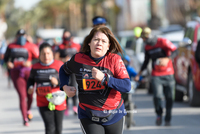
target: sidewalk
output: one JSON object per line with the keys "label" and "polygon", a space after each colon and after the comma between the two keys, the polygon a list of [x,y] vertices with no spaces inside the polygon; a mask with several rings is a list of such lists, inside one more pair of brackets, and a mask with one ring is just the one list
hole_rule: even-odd
{"label": "sidewalk", "polygon": [[[23,122],[21,113],[19,107],[19,101],[17,93],[12,84],[11,83],[11,88],[8,88],[7,83],[7,78],[0,68],[0,134],[44,134],[44,125],[42,120],[40,116],[36,105],[36,101],[34,97],[31,111],[32,111],[33,116],[34,116],[28,127],[23,126]],[[78,117],[73,115],[73,114],[72,110],[69,112],[69,116],[65,116],[64,118],[63,125],[63,134],[82,134],[82,132],[79,123]],[[71,103],[71,99],[70,98],[69,103]]]}

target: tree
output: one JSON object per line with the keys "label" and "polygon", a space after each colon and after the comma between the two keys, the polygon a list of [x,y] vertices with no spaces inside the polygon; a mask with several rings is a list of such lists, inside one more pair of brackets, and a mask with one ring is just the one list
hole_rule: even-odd
{"label": "tree", "polygon": [[151,0],[151,12],[150,27],[153,29],[158,29],[156,28],[160,27],[161,23],[161,21],[157,14],[158,13],[157,8],[157,1],[155,0]]}

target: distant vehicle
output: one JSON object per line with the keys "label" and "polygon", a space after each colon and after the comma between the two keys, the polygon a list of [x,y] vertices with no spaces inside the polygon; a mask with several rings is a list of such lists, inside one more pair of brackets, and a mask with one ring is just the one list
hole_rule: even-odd
{"label": "distant vehicle", "polygon": [[165,38],[169,40],[177,47],[178,47],[179,42],[183,40],[184,34],[184,30],[182,29],[183,30],[174,31],[166,33],[164,33],[160,35],[157,36],[160,37]]}
{"label": "distant vehicle", "polygon": [[191,21],[187,23],[185,31],[183,40],[179,43],[178,50],[178,54],[175,58],[174,60],[174,64],[175,74],[174,74],[176,82],[176,89],[175,100],[178,101],[183,101],[183,96],[185,95],[187,96],[189,101],[188,101],[191,106],[200,106],[200,69],[198,64],[195,59],[195,53],[197,45],[197,43],[200,39],[200,21]]}
{"label": "distant vehicle", "polygon": [[84,37],[76,36],[74,36],[73,39],[74,42],[80,44],[82,46],[83,45]]}
{"label": "distant vehicle", "polygon": [[171,24],[173,25],[164,26],[159,28],[159,31],[164,34],[167,33],[178,31],[181,31],[185,29],[180,25],[178,24]]}
{"label": "distant vehicle", "polygon": [[36,36],[39,36],[40,37],[51,45],[53,45],[53,40],[55,39],[59,39],[57,40],[59,44],[60,42],[61,44],[62,38],[62,37],[64,29],[38,29],[36,32]]}

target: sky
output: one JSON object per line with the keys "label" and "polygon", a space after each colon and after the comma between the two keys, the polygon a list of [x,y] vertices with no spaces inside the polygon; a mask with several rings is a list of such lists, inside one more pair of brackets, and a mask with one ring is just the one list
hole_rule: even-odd
{"label": "sky", "polygon": [[18,7],[16,8],[20,7],[24,8],[26,10],[32,9],[30,8],[33,6],[41,0],[15,0],[15,4],[14,2],[15,7]]}

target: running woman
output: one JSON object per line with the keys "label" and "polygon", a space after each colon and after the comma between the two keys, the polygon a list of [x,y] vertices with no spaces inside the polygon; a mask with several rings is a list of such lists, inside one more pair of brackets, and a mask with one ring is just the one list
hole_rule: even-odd
{"label": "running woman", "polygon": [[92,29],[89,35],[85,38],[83,46],[81,52],[76,54],[67,62],[60,68],[59,76],[61,81],[60,88],[65,91],[68,97],[73,97],[76,93],[77,89],[72,86],[68,86],[69,76],[74,73],[78,84],[78,93],[79,99],[78,116],[83,133],[92,134],[123,134],[124,115],[126,115],[124,108],[123,100],[120,92],[130,92],[131,86],[130,80],[125,66],[121,58],[117,53],[119,52],[122,53],[122,49],[111,31],[107,27],[103,26],[97,26]]}
{"label": "running woman", "polygon": [[40,46],[39,50],[40,54],[39,58],[39,62],[34,64],[31,71],[27,86],[28,88],[28,94],[32,94],[34,90],[33,86],[36,82],[37,105],[39,109],[40,114],[44,122],[45,128],[45,133],[48,134],[61,134],[62,132],[62,126],[64,111],[66,108],[66,94],[62,91],[60,91],[59,84],[59,76],[58,78],[59,73],[59,69],[63,64],[63,62],[59,61],[53,59],[53,51],[50,45],[49,44],[44,42]]}
{"label": "running woman", "polygon": [[[80,51],[81,45],[76,43],[73,41],[73,37],[71,35],[70,31],[66,30],[64,30],[62,39],[63,41],[63,43],[62,44],[58,46],[58,48],[55,53],[55,59],[60,60],[64,62],[66,62],[75,54]],[[71,98],[73,103],[73,108],[72,108],[75,116],[76,114],[77,116],[77,95],[76,95]],[[77,85],[74,74],[73,73],[70,77],[70,80],[69,85],[72,86],[77,86]],[[65,115],[68,116],[69,114],[69,108],[68,106],[69,98],[67,98],[67,107],[65,111]]]}
{"label": "running woman", "polygon": [[13,82],[15,88],[19,96],[20,101],[20,108],[22,115],[23,119],[23,123],[25,126],[29,126],[28,121],[32,119],[32,115],[30,111],[31,106],[32,102],[32,94],[27,95],[27,89],[26,91],[27,82],[30,72],[33,58],[34,59],[37,59],[39,55],[38,47],[34,44],[27,41],[26,37],[26,33],[25,30],[21,29],[17,31],[16,36],[16,40],[12,43],[8,45],[4,58],[5,63],[7,63],[7,66],[10,71],[10,75]]}

